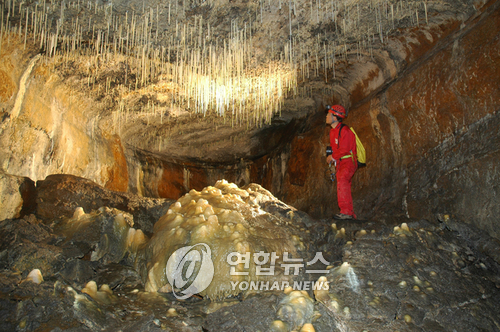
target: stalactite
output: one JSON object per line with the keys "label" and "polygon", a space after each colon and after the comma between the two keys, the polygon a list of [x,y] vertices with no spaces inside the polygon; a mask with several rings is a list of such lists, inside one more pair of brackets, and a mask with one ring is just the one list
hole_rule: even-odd
{"label": "stalactite", "polygon": [[[20,1],[16,11],[11,0],[3,4],[2,19],[0,42],[5,45],[4,36],[9,37],[11,31],[24,38],[25,49],[28,42],[28,34],[52,60],[52,64],[60,60],[66,69],[78,54],[91,57],[92,70],[87,69],[87,87],[101,80],[98,72],[118,57],[123,57],[125,65],[123,90],[133,89],[134,83],[130,82],[130,74],[135,76],[135,88],[154,94],[151,83],[165,79],[175,87],[171,99],[176,107],[189,107],[192,111],[205,115],[214,112],[222,116],[229,116],[233,125],[241,126],[244,122],[259,125],[269,122],[273,115],[281,110],[281,102],[287,93],[301,93],[310,94],[310,90],[297,89],[297,81],[309,79],[310,74],[323,75],[325,82],[336,78],[336,54],[348,61],[348,51],[359,59],[368,52],[372,58],[374,43],[385,43],[400,19],[407,17],[419,24],[419,3],[373,1],[364,6],[361,2],[344,1],[311,1],[302,8],[307,11],[310,5],[310,19],[319,23],[332,19],[337,32],[331,40],[331,34],[317,35],[310,50],[305,50],[295,0],[288,0],[288,39],[285,45],[279,45],[272,38],[273,32],[269,25],[265,28],[271,39],[265,60],[258,64],[252,50],[253,32],[265,27],[254,24],[259,21],[264,24],[263,16],[265,9],[274,14],[275,7],[261,0],[255,16],[241,28],[236,19],[231,22],[229,37],[225,37],[200,15],[194,16],[194,22],[185,20],[187,2],[173,4],[170,0],[163,14],[161,8],[143,7],[142,14],[124,12],[123,16],[113,15],[113,4],[102,6],[92,1],[82,3],[81,10],[95,13],[89,17],[71,16],[75,9],[80,7],[80,2],[42,4],[40,8],[35,3],[31,7]],[[122,86],[106,77],[105,94]],[[375,20],[376,30],[365,26],[362,18],[370,14]],[[168,24],[165,34],[160,31],[160,15],[164,15]],[[47,17],[58,17],[53,31]],[[158,107],[153,105],[147,114],[157,116]],[[175,27],[170,20],[174,10],[177,15]],[[16,13],[15,26],[11,27],[10,18]],[[423,2],[426,19],[428,25],[427,4]],[[103,24],[96,18],[105,16],[107,21]],[[89,38],[88,47],[82,48],[85,38]],[[163,122],[162,112],[159,119]],[[292,12],[295,18],[292,22]]]}
{"label": "stalactite", "polygon": [[425,1],[424,4],[424,8],[425,12],[426,24],[428,24],[428,18],[427,9],[427,5]]}

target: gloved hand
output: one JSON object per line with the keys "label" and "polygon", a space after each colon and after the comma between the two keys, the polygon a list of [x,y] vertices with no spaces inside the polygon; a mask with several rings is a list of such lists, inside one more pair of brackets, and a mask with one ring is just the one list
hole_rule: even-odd
{"label": "gloved hand", "polygon": [[333,161],[335,161],[331,155],[327,156],[327,160],[326,158],[327,163],[331,164],[335,162]]}

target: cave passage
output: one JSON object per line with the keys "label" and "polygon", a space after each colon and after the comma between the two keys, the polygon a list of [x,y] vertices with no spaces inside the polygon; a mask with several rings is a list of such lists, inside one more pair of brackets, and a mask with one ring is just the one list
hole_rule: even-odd
{"label": "cave passage", "polygon": [[[499,161],[500,157],[500,0],[393,1],[217,1],[71,1],[29,2],[6,0],[0,6],[0,331],[9,331],[421,331],[500,331],[500,227]],[[324,108],[338,104],[348,110],[344,123],[355,130],[366,150],[366,167],[358,168],[351,182],[355,220],[332,220],[338,212],[336,185],[324,153],[330,143]]]}

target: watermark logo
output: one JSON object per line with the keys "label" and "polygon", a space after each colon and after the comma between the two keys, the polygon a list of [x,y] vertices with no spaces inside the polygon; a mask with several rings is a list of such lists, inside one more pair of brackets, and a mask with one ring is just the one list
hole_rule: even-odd
{"label": "watermark logo", "polygon": [[[168,259],[165,272],[169,283],[172,287],[174,296],[178,299],[185,299],[206,289],[210,284],[214,276],[214,267],[211,257],[211,249],[206,243],[200,243],[192,246],[188,246],[177,249]],[[313,274],[327,274],[329,269],[317,269],[318,262],[328,267],[329,262],[325,260],[321,252],[317,252],[311,261],[305,263],[303,258],[292,258],[288,252],[283,252],[281,265],[276,263],[280,257],[276,252],[268,253],[261,251],[254,253],[248,252],[244,253],[234,252],[229,253],[226,260],[230,267],[229,275],[234,276],[250,276],[250,266],[252,261],[255,271],[254,276],[275,276],[275,266],[281,266],[284,276],[294,275],[298,276],[300,270]],[[289,286],[296,290],[328,290],[328,282],[318,283],[310,281],[295,281],[291,284],[287,281],[278,282],[278,281],[271,282],[267,280],[257,280],[245,281],[231,281],[232,290],[240,289],[240,291],[253,290],[283,290]]]}
{"label": "watermark logo", "polygon": [[206,289],[210,284],[214,275],[214,266],[211,257],[211,251],[209,246],[203,242],[195,245],[179,248],[171,255],[167,262],[166,269],[166,273],[167,279],[172,287],[174,296],[178,299],[185,299]]}
{"label": "watermark logo", "polygon": [[297,290],[301,291],[314,290],[312,291],[321,290],[329,290],[329,285],[328,281],[320,281],[316,282],[312,281],[294,281],[291,283],[287,281],[275,281],[271,283],[270,281],[230,281],[233,292],[237,288],[241,291],[253,290],[260,291],[272,291],[274,290],[279,291],[283,291],[287,288],[292,288],[292,290]]}

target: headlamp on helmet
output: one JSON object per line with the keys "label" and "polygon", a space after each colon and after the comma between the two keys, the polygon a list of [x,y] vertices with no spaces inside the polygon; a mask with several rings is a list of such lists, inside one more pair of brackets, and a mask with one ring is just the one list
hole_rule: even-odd
{"label": "headlamp on helmet", "polygon": [[344,107],[340,105],[334,105],[332,106],[327,106],[328,112],[343,119],[345,119],[347,115],[346,111]]}

